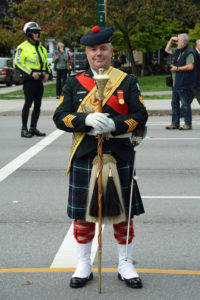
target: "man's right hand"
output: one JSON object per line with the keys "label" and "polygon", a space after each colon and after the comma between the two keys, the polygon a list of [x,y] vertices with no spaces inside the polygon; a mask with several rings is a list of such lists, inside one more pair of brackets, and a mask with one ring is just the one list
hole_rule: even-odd
{"label": "man's right hand", "polygon": [[171,36],[171,41],[176,42],[178,41],[178,37],[176,36],[172,37]]}
{"label": "man's right hand", "polygon": [[37,72],[33,72],[32,75],[32,77],[35,79],[33,80],[38,80],[39,78],[39,76]]}
{"label": "man's right hand", "polygon": [[106,126],[107,128],[108,123],[108,119],[107,115],[103,113],[95,112],[96,113],[92,113],[88,114],[88,115],[85,120],[85,124],[86,126],[90,126],[94,128],[96,131],[100,131],[104,129]]}

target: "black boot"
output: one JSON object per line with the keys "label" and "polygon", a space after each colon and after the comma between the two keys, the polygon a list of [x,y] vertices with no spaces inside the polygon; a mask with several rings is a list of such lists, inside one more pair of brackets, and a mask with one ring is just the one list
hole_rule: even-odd
{"label": "black boot", "polygon": [[32,134],[30,134],[27,128],[23,127],[21,131],[21,137],[30,138],[32,137]]}
{"label": "black boot", "polygon": [[72,277],[70,281],[70,287],[73,288],[80,288],[85,286],[87,282],[93,279],[93,273],[89,273],[91,274],[87,277],[86,278]]}
{"label": "black boot", "polygon": [[32,136],[36,135],[37,136],[46,136],[46,133],[44,133],[40,132],[37,128],[33,127],[31,127],[29,131],[29,132]]}

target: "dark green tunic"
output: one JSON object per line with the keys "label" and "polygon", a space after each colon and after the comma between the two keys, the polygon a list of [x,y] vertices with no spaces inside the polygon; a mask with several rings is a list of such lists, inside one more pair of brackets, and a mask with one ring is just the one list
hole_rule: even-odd
{"label": "dark green tunic", "polygon": [[[89,132],[92,128],[85,125],[85,118],[87,117],[87,113],[77,113],[77,109],[88,92],[79,82],[76,77],[69,77],[63,89],[64,100],[60,106],[56,110],[53,117],[55,124],[60,129],[69,132]],[[115,123],[116,131],[111,133],[115,136],[124,134],[128,132],[130,126],[124,121],[130,120],[134,120],[138,122],[138,126],[143,125],[146,123],[148,116],[146,109],[139,97],[141,97],[137,82],[136,77],[127,75],[113,95],[117,96],[117,90],[123,90],[124,94],[125,105],[128,105],[129,109],[128,115],[121,114],[108,105],[106,103],[103,108],[103,113],[109,113],[109,117],[112,118]],[[126,161],[133,161],[134,155],[133,146],[128,138],[120,139],[115,138],[104,142],[103,145],[104,149],[110,149],[116,158],[120,158]],[[93,136],[86,135],[85,137],[79,146],[75,154],[75,158],[79,158],[96,150],[97,146],[97,139]],[[71,122],[74,128],[69,127],[63,122],[63,118],[72,113],[76,116]],[[91,70],[88,70],[84,76],[93,76]]]}

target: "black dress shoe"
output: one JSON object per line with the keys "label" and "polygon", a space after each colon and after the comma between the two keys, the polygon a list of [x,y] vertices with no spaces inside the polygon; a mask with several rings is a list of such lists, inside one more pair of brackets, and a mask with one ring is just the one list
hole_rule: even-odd
{"label": "black dress shoe", "polygon": [[21,137],[30,138],[32,138],[32,134],[30,134],[27,128],[22,128],[21,133]]}
{"label": "black dress shoe", "polygon": [[70,281],[70,287],[73,288],[80,288],[85,286],[87,282],[93,279],[93,273],[89,273],[91,274],[87,277],[86,278],[72,277]]}
{"label": "black dress shoe", "polygon": [[36,128],[31,127],[29,131],[29,132],[32,136],[36,135],[37,136],[46,136],[46,133],[43,133],[41,132]]}
{"label": "black dress shoe", "polygon": [[122,281],[125,281],[128,287],[133,288],[142,288],[143,286],[142,281],[139,277],[128,279],[123,278],[121,275],[121,274],[118,273],[118,279]]}

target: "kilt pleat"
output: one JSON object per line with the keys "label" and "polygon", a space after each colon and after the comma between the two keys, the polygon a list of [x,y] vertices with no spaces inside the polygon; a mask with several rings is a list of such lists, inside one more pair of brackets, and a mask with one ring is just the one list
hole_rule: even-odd
{"label": "kilt pleat", "polygon": [[[93,158],[89,158],[85,159],[73,159],[69,179],[69,191],[68,198],[67,213],[70,218],[74,219],[85,220],[87,201],[89,190],[89,185]],[[117,168],[121,185],[122,193],[126,215],[128,216],[130,195],[130,189],[132,177],[133,169],[133,163],[131,162],[124,161],[117,159]],[[138,186],[136,180],[134,180],[132,201],[131,214],[131,218],[135,215],[139,215],[144,213],[144,209]]]}

